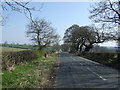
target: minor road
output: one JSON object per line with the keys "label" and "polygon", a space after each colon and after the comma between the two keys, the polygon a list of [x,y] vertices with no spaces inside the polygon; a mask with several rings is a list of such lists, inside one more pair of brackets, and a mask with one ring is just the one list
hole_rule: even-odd
{"label": "minor road", "polygon": [[120,78],[117,70],[114,69],[103,65],[92,61],[81,57],[66,53],[61,53],[60,56],[60,63],[59,67],[55,81],[55,88],[118,88],[120,85],[119,80]]}

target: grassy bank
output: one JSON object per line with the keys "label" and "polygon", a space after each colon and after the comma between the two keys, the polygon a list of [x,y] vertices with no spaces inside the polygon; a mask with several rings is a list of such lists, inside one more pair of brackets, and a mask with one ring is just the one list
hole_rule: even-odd
{"label": "grassy bank", "polygon": [[120,62],[118,60],[118,53],[104,53],[100,52],[102,53],[83,53],[79,54],[79,56],[89,59],[93,61],[98,62],[105,65],[109,66],[113,68],[115,68],[119,70],[120,69],[119,65],[120,67]]}
{"label": "grassy bank", "polygon": [[53,67],[56,62],[57,58],[58,55],[54,54],[52,54],[50,55],[46,58],[42,57],[40,57],[34,60],[27,62],[25,62],[20,65],[15,65],[14,70],[10,72],[3,70],[2,73],[2,88],[43,88],[47,87],[48,88],[53,87],[53,77],[51,72],[54,72],[50,70],[53,70]]}

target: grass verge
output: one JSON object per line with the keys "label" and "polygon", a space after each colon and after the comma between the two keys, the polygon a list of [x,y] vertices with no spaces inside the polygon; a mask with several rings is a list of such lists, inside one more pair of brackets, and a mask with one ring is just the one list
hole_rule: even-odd
{"label": "grass verge", "polygon": [[120,61],[118,60],[119,58],[118,57],[120,53],[90,53],[82,54],[82,53],[78,55],[82,57],[83,57],[96,62],[100,63],[113,68],[120,70],[120,66],[119,68],[120,64]]}
{"label": "grass verge", "polygon": [[3,72],[2,70],[3,75],[2,73],[2,88],[52,88],[54,83],[53,76],[52,77],[53,73],[51,73],[51,70],[53,70],[53,67],[56,62],[57,58],[58,55],[54,54],[50,54],[52,55],[49,55],[49,57],[45,58],[44,57],[36,59],[36,60],[31,61],[22,63],[21,65],[16,65],[14,70],[10,72],[4,70]]}

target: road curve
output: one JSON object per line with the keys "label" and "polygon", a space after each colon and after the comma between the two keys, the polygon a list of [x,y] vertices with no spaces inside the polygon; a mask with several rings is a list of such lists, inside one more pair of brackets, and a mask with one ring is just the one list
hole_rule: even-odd
{"label": "road curve", "polygon": [[55,88],[118,88],[120,86],[119,79],[118,80],[119,76],[118,71],[114,69],[103,65],[92,61],[81,57],[66,53],[61,53],[60,55],[60,59],[59,68],[56,76],[55,83]]}

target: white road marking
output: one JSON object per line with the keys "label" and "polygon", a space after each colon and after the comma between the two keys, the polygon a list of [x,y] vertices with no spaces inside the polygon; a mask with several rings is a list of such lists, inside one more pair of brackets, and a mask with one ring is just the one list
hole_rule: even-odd
{"label": "white road marking", "polygon": [[108,80],[104,78],[95,72],[91,70],[91,69],[87,67],[88,70],[92,72],[92,73],[96,75],[101,79],[105,81],[106,80]]}
{"label": "white road marking", "polygon": [[93,61],[82,57],[78,57],[81,59],[83,59],[87,61],[91,62],[95,64],[100,64],[98,63]]}
{"label": "white road marking", "polygon": [[[70,58],[76,61],[79,61],[71,57]],[[82,63],[78,63],[81,65],[82,65]]]}
{"label": "white road marking", "polygon": [[[106,80],[108,80],[104,78],[95,72],[93,71],[88,67],[86,68],[101,79],[105,81]],[[72,57],[69,57],[72,59],[76,61],[78,61]],[[93,63],[98,64],[100,63],[93,62],[92,60]],[[90,61],[90,62],[92,61],[88,60],[86,61]],[[82,66],[82,63],[78,63],[81,64]],[[84,58],[83,57],[83,59],[84,59]]]}
{"label": "white road marking", "polygon": [[69,57],[72,59],[76,61],[78,61],[72,57]]}
{"label": "white road marking", "polygon": [[82,63],[78,63],[81,64],[82,66]]}

